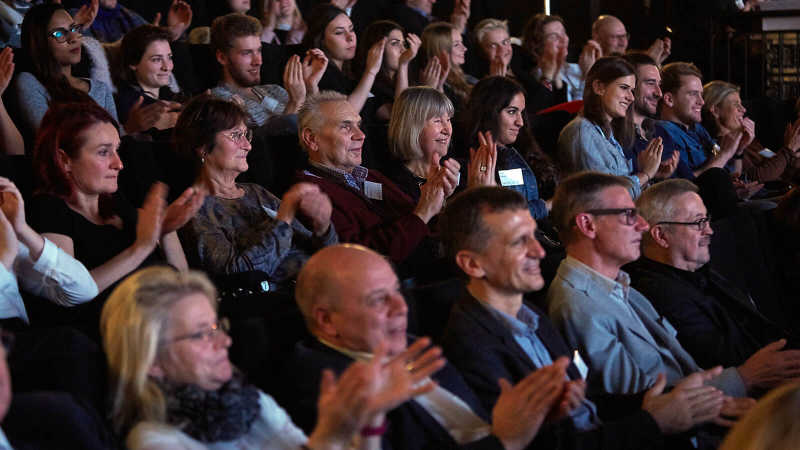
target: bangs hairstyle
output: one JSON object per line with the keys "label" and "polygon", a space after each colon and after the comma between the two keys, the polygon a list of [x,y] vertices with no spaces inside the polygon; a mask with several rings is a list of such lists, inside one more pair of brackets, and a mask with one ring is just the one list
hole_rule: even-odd
{"label": "bangs hairstyle", "polygon": [[566,28],[563,19],[557,15],[548,15],[543,13],[539,13],[531,17],[524,27],[522,34],[522,48],[537,60],[541,54],[541,51],[544,45],[544,27],[549,24],[555,22],[560,22]]}
{"label": "bangs hairstyle", "polygon": [[[93,101],[74,103],[56,103],[47,111],[42,120],[36,136],[33,154],[33,167],[35,167],[38,184],[37,192],[53,195],[62,198],[67,198],[73,193],[74,185],[60,163],[58,151],[62,150],[71,160],[80,157],[80,151],[87,141],[86,131],[91,127],[100,123],[108,123],[119,129],[118,124],[108,112]],[[106,197],[101,195],[101,216],[105,210],[102,200]]]}
{"label": "bangs hairstyle", "polygon": [[212,308],[216,310],[217,291],[205,275],[197,271],[180,272],[170,267],[161,266],[142,269],[127,278],[113,290],[102,310],[100,325],[103,347],[108,359],[109,385],[111,392],[111,418],[114,430],[123,436],[139,421],[166,422],[166,402],[159,386],[147,374],[154,363],[169,327],[170,311],[175,304],[192,294],[203,294],[208,300]]}
{"label": "bangs hairstyle", "polygon": [[429,119],[446,115],[452,118],[454,111],[453,105],[446,95],[431,87],[420,86],[406,89],[394,102],[388,128],[388,140],[390,153],[397,159],[404,163],[409,161],[422,159],[424,155],[419,142],[422,131]]}
{"label": "bangs hairstyle", "polygon": [[202,94],[191,99],[186,105],[180,115],[173,131],[173,140],[175,144],[176,151],[181,158],[193,165],[193,174],[198,175],[201,163],[198,150],[205,148],[208,153],[212,153],[217,133],[233,128],[242,123],[247,124],[248,114],[236,103],[216,98],[208,94]]}
{"label": "bangs hairstyle", "polygon": [[138,65],[141,61],[150,44],[157,41],[164,41],[170,44],[172,38],[170,32],[165,28],[152,25],[142,25],[126,33],[121,42],[118,67],[116,73],[118,77],[118,81],[134,85],[138,83],[135,72],[131,67]]}
{"label": "bangs hairstyle", "polygon": [[324,45],[325,30],[330,22],[340,15],[344,15],[349,18],[345,11],[329,3],[319,4],[313,8],[308,16],[307,26],[308,27],[301,45],[302,48],[307,49],[318,48],[324,51],[327,56],[328,52]]}
{"label": "bangs hairstyle", "polygon": [[719,108],[723,102],[727,99],[729,95],[740,92],[740,88],[734,84],[719,80],[708,82],[703,88],[703,96],[704,104],[702,110],[702,123],[704,127],[712,136],[718,136],[720,131],[718,123],[711,110],[715,107]]}
{"label": "bangs hairstyle", "polygon": [[[400,25],[393,21],[387,20],[380,20],[372,23],[359,35],[356,54],[351,64],[352,73],[356,74],[360,74],[364,73],[369,51],[372,46],[383,38],[387,38],[392,31],[399,30],[405,39],[405,31]],[[384,57],[378,77],[382,83],[390,85],[391,81],[386,72],[386,60]]]}
{"label": "bangs hairstyle", "polygon": [[598,59],[586,75],[583,99],[584,101],[582,112],[583,116],[602,128],[607,136],[612,133],[623,148],[628,148],[634,142],[633,104],[629,105],[625,117],[612,119],[610,123],[605,121],[602,97],[595,93],[593,85],[597,82],[608,87],[618,78],[634,75],[634,84],[630,89],[635,89],[635,71],[632,65],[623,58],[618,56],[611,56]]}
{"label": "bangs hairstyle", "polygon": [[256,18],[240,13],[232,13],[218,17],[212,21],[210,41],[211,48],[214,53],[218,51],[225,53],[228,50],[233,47],[233,40],[243,37],[256,36],[260,38],[262,31],[262,25]]}

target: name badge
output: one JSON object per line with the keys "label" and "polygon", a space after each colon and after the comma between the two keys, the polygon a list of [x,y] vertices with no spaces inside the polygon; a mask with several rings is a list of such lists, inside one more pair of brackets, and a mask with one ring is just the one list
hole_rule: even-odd
{"label": "name badge", "polygon": [[524,181],[521,167],[515,169],[501,170],[498,172],[501,185],[505,187],[510,186],[514,186],[523,185]]}
{"label": "name badge", "polygon": [[364,181],[364,193],[367,198],[374,200],[382,200],[382,184],[368,181]]}
{"label": "name badge", "polygon": [[578,350],[574,350],[573,357],[573,363],[578,370],[582,378],[585,379],[588,373],[588,368],[579,353]]}

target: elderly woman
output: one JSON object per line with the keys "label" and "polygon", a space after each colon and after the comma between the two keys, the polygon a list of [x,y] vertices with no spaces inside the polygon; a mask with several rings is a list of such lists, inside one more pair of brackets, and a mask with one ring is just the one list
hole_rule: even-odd
{"label": "elderly woman", "polygon": [[[117,152],[120,141],[114,119],[102,108],[92,102],[57,104],[43,118],[34,153],[34,165],[37,169],[39,193],[32,201],[31,212],[33,228],[64,251],[85,265],[97,285],[101,298],[105,298],[108,289],[129,273],[144,265],[167,262],[179,269],[187,269],[186,260],[174,230],[183,225],[199,206],[202,199],[190,188],[167,209],[164,199],[167,190],[160,184],[151,189],[141,209],[137,210],[116,194],[118,175],[123,166]],[[60,313],[58,319],[80,327],[96,336],[101,302],[94,301]]]}
{"label": "elderly woman", "polygon": [[[108,357],[111,394],[111,417],[115,430],[121,435],[127,435],[127,447],[131,449],[183,448],[188,449],[346,449],[360,429],[363,437],[360,448],[380,448],[380,433],[374,431],[384,422],[384,413],[409,398],[432,389],[432,384],[415,385],[443,366],[438,348],[422,352],[428,340],[422,340],[386,364],[380,350],[369,364],[355,363],[336,381],[331,373],[324,373],[319,397],[317,426],[308,438],[292,422],[288,415],[273,399],[245,381],[228,359],[228,350],[232,342],[216,312],[217,292],[205,276],[197,272],[181,273],[165,267],[153,267],[138,272],[123,282],[113,293],[103,310],[101,324],[104,349]],[[413,373],[404,369],[407,363],[419,366]]]}
{"label": "elderly woman", "polygon": [[451,120],[453,113],[453,105],[444,94],[430,87],[414,87],[406,90],[398,97],[394,105],[389,125],[389,149],[396,162],[386,168],[386,175],[417,203],[421,194],[420,186],[426,182],[428,178],[442,169],[446,172],[449,188],[445,193],[446,197],[452,194],[459,180],[460,163],[453,159],[442,159],[447,155],[452,134]]}
{"label": "elderly woman", "polygon": [[330,221],[331,209],[330,201],[316,186],[303,183],[293,186],[280,200],[258,184],[236,183],[236,178],[248,169],[247,155],[251,149],[252,132],[245,126],[247,115],[237,104],[203,95],[191,100],[182,113],[174,130],[178,153],[195,164],[198,188],[207,190],[209,194],[198,213],[182,231],[193,262],[215,275],[256,270],[264,271],[272,281],[281,282],[293,279],[309,256],[317,249],[337,242],[337,236]]}
{"label": "elderly woman", "polygon": [[777,180],[783,177],[787,170],[791,170],[800,166],[800,120],[788,126],[783,141],[784,145],[776,153],[765,149],[755,136],[755,123],[745,116],[746,110],[742,103],[739,87],[725,81],[715,80],[704,85],[703,94],[702,125],[719,141],[727,134],[743,133],[739,150],[733,158],[741,161],[741,166],[736,168],[747,180],[762,182]]}

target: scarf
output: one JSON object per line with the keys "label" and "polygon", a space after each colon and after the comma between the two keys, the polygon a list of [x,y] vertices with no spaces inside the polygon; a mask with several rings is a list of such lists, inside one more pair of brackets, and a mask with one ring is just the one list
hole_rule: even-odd
{"label": "scarf", "polygon": [[161,380],[157,382],[166,399],[167,421],[170,425],[176,426],[196,440],[207,443],[235,440],[248,432],[260,413],[259,392],[255,386],[245,383],[243,375],[236,370],[231,380],[215,391],[208,391],[192,384],[176,384]]}

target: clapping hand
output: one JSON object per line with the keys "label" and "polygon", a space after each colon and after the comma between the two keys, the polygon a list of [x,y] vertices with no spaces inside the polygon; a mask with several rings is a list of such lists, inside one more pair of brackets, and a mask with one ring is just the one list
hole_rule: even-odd
{"label": "clapping hand", "polygon": [[496,185],[495,172],[497,157],[497,146],[493,139],[491,131],[487,131],[486,133],[478,132],[478,136],[480,147],[476,150],[470,147],[470,161],[468,165],[468,187],[481,186],[492,186]]}
{"label": "clapping hand", "polygon": [[412,60],[416,57],[419,48],[421,44],[421,39],[415,34],[412,33],[407,35],[406,40],[408,47],[401,54],[399,58],[399,65],[406,65]]}
{"label": "clapping hand", "polygon": [[315,94],[319,91],[318,84],[325,72],[328,64],[328,59],[322,50],[315,48],[307,51],[302,63],[303,67],[303,76],[306,86],[306,94]]}

